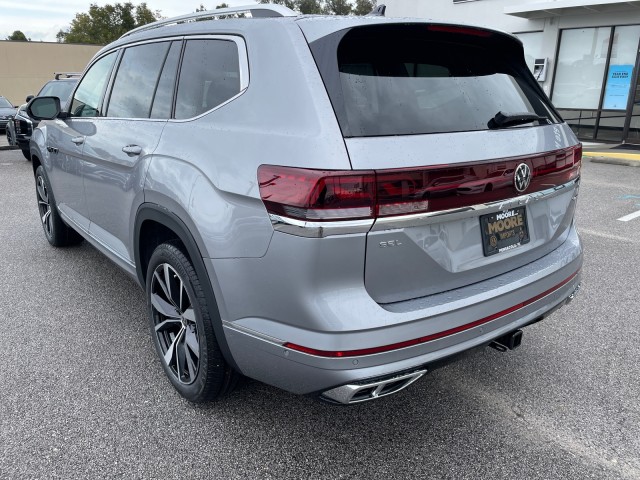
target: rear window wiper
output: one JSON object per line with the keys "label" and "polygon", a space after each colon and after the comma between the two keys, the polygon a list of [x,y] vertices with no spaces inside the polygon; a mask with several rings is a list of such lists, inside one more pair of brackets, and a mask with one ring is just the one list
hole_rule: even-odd
{"label": "rear window wiper", "polygon": [[536,114],[528,112],[514,113],[507,113],[500,111],[490,120],[487,125],[489,129],[501,129],[533,122],[534,121],[549,121],[548,117],[544,116],[540,116]]}

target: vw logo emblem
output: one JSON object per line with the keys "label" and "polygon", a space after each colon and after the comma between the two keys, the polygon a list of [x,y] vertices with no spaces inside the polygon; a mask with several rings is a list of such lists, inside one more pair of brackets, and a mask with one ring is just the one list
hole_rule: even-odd
{"label": "vw logo emblem", "polygon": [[531,180],[531,169],[526,163],[522,163],[516,167],[514,178],[514,186],[518,192],[523,192],[529,187]]}

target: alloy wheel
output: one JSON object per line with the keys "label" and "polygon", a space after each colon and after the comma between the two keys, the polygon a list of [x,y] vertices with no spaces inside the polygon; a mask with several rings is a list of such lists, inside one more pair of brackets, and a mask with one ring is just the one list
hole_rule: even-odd
{"label": "alloy wheel", "polygon": [[52,234],[52,228],[51,209],[47,187],[43,176],[39,175],[37,178],[36,183],[38,198],[38,207],[42,224],[45,232],[49,238]]}
{"label": "alloy wheel", "polygon": [[150,297],[155,332],[162,354],[163,360],[176,379],[183,384],[190,384],[194,382],[197,376],[199,368],[200,346],[194,309],[184,281],[172,266],[167,263],[162,263],[155,268],[152,280]]}

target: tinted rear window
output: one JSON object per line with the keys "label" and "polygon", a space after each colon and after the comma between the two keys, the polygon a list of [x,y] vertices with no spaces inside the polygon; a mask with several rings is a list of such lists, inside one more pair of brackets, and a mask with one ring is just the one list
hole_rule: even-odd
{"label": "tinted rear window", "polygon": [[312,48],[345,136],[379,136],[486,130],[489,122],[498,112],[513,113],[531,112],[549,118],[551,122],[559,122],[558,118],[526,69],[521,48],[516,42],[501,35],[478,30],[481,35],[468,34],[474,30],[442,31],[424,24],[416,25],[390,25],[359,27],[313,42]]}

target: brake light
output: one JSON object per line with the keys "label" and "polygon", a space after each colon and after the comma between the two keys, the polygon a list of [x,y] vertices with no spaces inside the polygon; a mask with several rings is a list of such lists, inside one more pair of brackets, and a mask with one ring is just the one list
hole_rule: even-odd
{"label": "brake light", "polygon": [[468,27],[445,25],[430,25],[426,28],[431,31],[467,35],[482,37],[490,37],[494,34],[490,31],[476,28]]}
{"label": "brake light", "polygon": [[[519,157],[483,162],[401,169],[346,171],[317,170],[265,165],[258,167],[258,178],[261,197],[269,213],[300,220],[319,222],[326,221],[367,219],[442,211],[509,199],[524,194],[545,190],[568,182],[577,178],[580,173],[582,146],[578,146],[533,156]],[[529,187],[523,192],[516,191],[514,184],[514,172],[522,162],[530,166],[532,176]]]}

